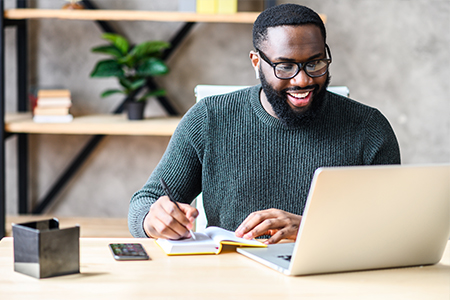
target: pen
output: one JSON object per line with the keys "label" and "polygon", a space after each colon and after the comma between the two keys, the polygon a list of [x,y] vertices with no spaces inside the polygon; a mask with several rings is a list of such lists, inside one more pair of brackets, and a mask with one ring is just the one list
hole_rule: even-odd
{"label": "pen", "polygon": [[[181,209],[178,204],[174,199],[172,196],[170,191],[167,185],[163,179],[164,178],[160,178],[160,182],[162,186],[164,191],[170,200],[171,201],[175,204],[177,208],[181,211]],[[192,238],[195,240],[196,239],[194,234],[192,230],[189,230],[190,233]]]}

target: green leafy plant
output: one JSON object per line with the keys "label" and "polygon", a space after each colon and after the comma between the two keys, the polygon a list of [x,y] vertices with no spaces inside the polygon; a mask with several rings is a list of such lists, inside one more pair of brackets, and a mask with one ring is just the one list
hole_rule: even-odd
{"label": "green leafy plant", "polygon": [[162,51],[170,47],[169,43],[162,41],[148,41],[132,46],[127,39],[120,35],[109,33],[105,33],[101,37],[109,42],[109,44],[92,48],[91,52],[105,54],[113,57],[105,60],[98,61],[90,75],[92,77],[117,77],[122,89],[108,89],[101,94],[101,97],[105,97],[119,93],[132,97],[132,101],[145,101],[152,96],[161,96],[165,94],[164,89],[152,90],[148,90],[142,94],[138,99],[136,96],[146,85],[146,81],[148,77],[159,76],[167,74],[170,70],[161,58]]}

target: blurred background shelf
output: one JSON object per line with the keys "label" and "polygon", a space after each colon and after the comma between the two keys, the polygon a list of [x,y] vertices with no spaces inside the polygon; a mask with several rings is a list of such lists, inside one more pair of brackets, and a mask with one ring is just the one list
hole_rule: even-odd
{"label": "blurred background shelf", "polygon": [[172,135],[182,117],[162,117],[133,121],[128,120],[125,114],[103,114],[74,117],[73,121],[69,123],[35,123],[32,119],[31,113],[7,113],[5,116],[5,131],[11,133],[51,134],[70,134],[93,135],[101,134],[106,135],[168,136]]}
{"label": "blurred background shelf", "polygon": [[126,21],[151,21],[174,22],[205,22],[228,23],[248,23],[252,24],[256,19],[260,12],[239,12],[232,14],[200,14],[192,12],[160,11],[104,10],[73,10],[51,9],[8,9],[4,14],[6,19],[41,19],[48,18],[80,20],[104,20],[113,21],[117,20]]}

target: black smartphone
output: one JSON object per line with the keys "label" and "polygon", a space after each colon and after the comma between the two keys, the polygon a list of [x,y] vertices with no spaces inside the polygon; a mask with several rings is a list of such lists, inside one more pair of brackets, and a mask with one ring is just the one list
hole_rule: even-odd
{"label": "black smartphone", "polygon": [[142,245],[138,243],[112,243],[114,244],[109,244],[109,247],[113,255],[113,257],[117,260],[148,260],[150,259],[148,255]]}

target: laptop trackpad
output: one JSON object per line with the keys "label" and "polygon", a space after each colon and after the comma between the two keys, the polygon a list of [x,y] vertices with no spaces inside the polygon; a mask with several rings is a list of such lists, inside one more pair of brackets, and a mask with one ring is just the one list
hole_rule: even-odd
{"label": "laptop trackpad", "polygon": [[246,248],[248,247],[237,248],[238,252],[269,266],[276,267],[272,265],[275,265],[284,269],[289,269],[290,262],[290,258],[292,255],[295,243],[283,243],[277,244],[270,245],[266,248]]}

